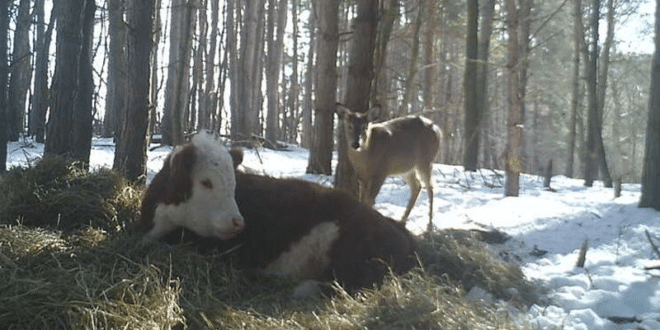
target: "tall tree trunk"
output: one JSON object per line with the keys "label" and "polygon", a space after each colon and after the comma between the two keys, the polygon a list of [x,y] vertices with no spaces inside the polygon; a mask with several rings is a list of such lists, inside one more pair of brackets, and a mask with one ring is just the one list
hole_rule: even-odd
{"label": "tall tree trunk", "polygon": [[238,70],[236,80],[232,80],[232,83],[236,83],[238,88],[237,95],[237,104],[238,108],[232,108],[232,116],[237,116],[237,127],[232,126],[232,138],[235,140],[248,140],[254,135],[259,134],[259,113],[260,107],[256,106],[261,103],[261,92],[259,86],[261,86],[260,71],[261,56],[259,56],[261,47],[260,42],[262,42],[263,27],[261,14],[264,9],[265,0],[250,0],[245,3],[245,7],[240,42],[241,40],[240,55],[238,58]]}
{"label": "tall tree trunk", "polygon": [[151,55],[153,51],[153,44],[152,35],[155,10],[155,0],[136,0],[131,3],[132,9],[129,13],[128,20],[129,31],[127,41],[128,69],[127,74],[128,88],[132,92],[128,94],[126,115],[121,121],[123,125],[118,139],[113,168],[124,175],[130,180],[144,183],[146,178],[147,148],[147,132],[151,102],[150,101]]}
{"label": "tall tree trunk", "polygon": [[424,77],[424,82],[422,86],[423,108],[428,111],[433,110],[434,106],[434,96],[436,81],[436,65],[433,64],[438,60],[434,54],[435,33],[438,23],[435,17],[437,2],[427,0],[425,3],[425,10],[427,18],[425,21],[424,44],[422,59],[424,67],[423,71]]}
{"label": "tall tree trunk", "polygon": [[204,117],[200,118],[200,127],[206,129],[213,129],[213,122],[216,116],[217,96],[215,89],[215,83],[216,79],[215,70],[216,69],[215,64],[218,34],[219,10],[219,0],[210,0],[211,4],[211,25],[209,43],[207,52],[205,65],[206,71],[206,81],[203,112]]}
{"label": "tall tree trunk", "polygon": [[120,127],[124,124],[119,122],[119,118],[125,118],[123,112],[126,107],[126,100],[128,91],[126,78],[127,66],[127,62],[125,50],[126,44],[126,35],[127,31],[123,17],[125,9],[125,0],[108,0],[108,31],[109,37],[107,91],[105,114],[102,132],[102,137],[110,137],[120,133]]}
{"label": "tall tree trunk", "polygon": [[[479,41],[478,42],[477,78],[476,93],[476,107],[479,112],[478,124],[479,134],[484,142],[488,141],[488,133],[484,127],[486,122],[485,118],[489,115],[488,88],[488,81],[489,65],[488,65],[490,49],[490,39],[491,39],[495,0],[487,0],[482,4]],[[489,148],[489,144],[485,143],[481,149],[486,153]],[[488,158],[483,157],[483,162],[487,162]]]}
{"label": "tall tree trunk", "polygon": [[573,57],[573,63],[571,97],[571,103],[569,129],[569,131],[567,166],[564,174],[568,177],[573,177],[574,170],[573,168],[575,160],[574,159],[577,136],[576,131],[576,127],[578,118],[579,104],[579,100],[581,96],[580,89],[580,66],[581,44],[584,39],[583,33],[581,0],[573,0],[574,4],[573,11],[573,46],[574,50]]}
{"label": "tall tree trunk", "polygon": [[600,0],[593,0],[592,5],[592,12],[590,20],[591,38],[591,48],[589,52],[588,74],[587,81],[588,104],[587,136],[585,162],[585,181],[584,185],[588,187],[592,186],[598,171],[598,164],[597,137],[599,124],[597,87],[597,72],[599,28]]}
{"label": "tall tree trunk", "polygon": [[160,11],[162,0],[155,0],[155,7],[153,27],[153,40],[151,62],[150,67],[151,65],[150,99],[151,107],[149,124],[147,146],[151,141],[152,135],[158,130],[159,130],[157,117],[158,99],[158,92],[160,84],[158,76],[159,64],[160,63],[158,54],[160,39],[162,35],[161,18]]}
{"label": "tall tree trunk", "polygon": [[267,43],[268,51],[266,61],[266,82],[267,94],[266,145],[273,148],[277,147],[277,140],[279,136],[279,117],[280,113],[279,108],[280,103],[279,82],[279,75],[282,56],[284,29],[286,25],[287,0],[269,0],[268,11]]}
{"label": "tall tree trunk", "polygon": [[242,113],[239,109],[239,87],[238,50],[238,39],[236,26],[239,21],[238,14],[240,11],[236,6],[235,0],[227,0],[226,20],[227,38],[227,51],[226,51],[229,80],[232,82],[230,86],[229,108],[231,112],[230,119],[230,131],[232,141],[238,141],[239,124],[241,120]]}
{"label": "tall tree trunk", "polygon": [[642,177],[641,199],[639,205],[641,207],[650,207],[660,211],[660,0],[656,0],[655,23],[655,38],[654,40],[655,48],[652,60],[648,119],[646,134],[645,151],[643,166]]}
{"label": "tall tree trunk", "polygon": [[7,55],[8,51],[8,44],[7,36],[9,28],[9,22],[10,20],[8,8],[10,4],[10,0],[4,3],[4,5],[0,5],[0,173],[5,172],[6,171],[8,134],[7,129],[7,100],[6,95],[9,70]]}
{"label": "tall tree trunk", "polygon": [[522,148],[523,111],[522,100],[520,94],[520,83],[519,36],[519,22],[518,11],[515,0],[505,0],[506,14],[506,25],[508,40],[508,58],[507,67],[508,71],[507,96],[508,113],[507,126],[506,176],[505,188],[504,192],[505,196],[519,196],[519,176],[523,169]]}
{"label": "tall tree trunk", "polygon": [[338,25],[340,0],[329,0],[315,3],[316,16],[318,20],[316,58],[315,75],[316,73],[315,104],[314,108],[315,126],[306,172],[309,173],[330,175],[332,171],[331,165],[333,146],[333,121],[336,108],[337,96],[337,54],[339,38],[339,29]]}
{"label": "tall tree trunk", "polygon": [[[291,6],[292,8],[292,19],[293,25],[292,29],[293,33],[292,38],[292,54],[291,65],[290,86],[288,96],[287,108],[289,113],[289,118],[290,125],[288,138],[288,142],[295,143],[298,139],[298,130],[300,119],[299,103],[300,85],[298,73],[299,71],[298,58],[299,54],[298,33],[298,0],[292,0]],[[285,70],[284,69],[285,65],[283,65],[283,75]]]}
{"label": "tall tree trunk", "polygon": [[605,97],[607,89],[607,78],[609,70],[610,54],[611,48],[613,47],[615,23],[614,0],[608,0],[607,5],[607,27],[606,38],[602,48],[602,52],[599,62],[599,67],[600,71],[597,79],[598,113],[598,123],[596,139],[597,146],[596,146],[598,157],[598,164],[603,182],[605,187],[612,187],[612,181],[607,162],[602,134],[603,128],[603,122],[605,101]]}
{"label": "tall tree trunk", "polygon": [[[353,36],[349,58],[349,70],[344,105],[353,111],[365,113],[369,108],[372,82],[374,78],[374,56],[376,35],[379,21],[378,12],[379,0],[359,0],[357,4],[357,15],[353,24]],[[336,187],[345,191],[354,196],[358,197],[358,189],[357,176],[348,159],[348,142],[345,137],[343,123],[339,120],[338,139],[338,162],[335,183]]]}
{"label": "tall tree trunk", "polygon": [[45,23],[44,0],[37,0],[35,3],[35,14],[37,18],[36,35],[37,33],[36,42],[37,46],[35,48],[36,52],[34,80],[34,90],[32,106],[33,107],[31,119],[32,134],[37,142],[41,143],[45,143],[46,112],[50,103],[50,96],[48,84],[48,62],[52,33],[57,15],[51,14],[49,23],[46,30]]}
{"label": "tall tree trunk", "polygon": [[[395,23],[399,18],[399,12],[400,4],[399,0],[385,0],[381,2],[381,9],[382,14],[378,25],[378,29],[376,37],[376,44],[374,54],[374,71],[376,75],[373,88],[375,95],[372,95],[372,104],[378,104],[384,107],[384,109],[397,109],[399,105],[396,104],[396,100],[389,100],[391,79],[387,69],[388,53],[388,46]],[[435,2],[433,1],[426,1],[427,4]]]}
{"label": "tall tree trunk", "polygon": [[412,40],[410,60],[403,93],[403,97],[398,109],[398,116],[396,117],[407,115],[410,111],[411,94],[413,94],[415,85],[415,76],[417,72],[417,65],[419,50],[419,46],[420,40],[419,36],[423,20],[423,14],[425,9],[425,5],[424,1],[430,1],[428,0],[420,0],[416,20],[415,18]]}
{"label": "tall tree trunk", "polygon": [[[311,150],[313,137],[312,124],[312,111],[313,103],[312,98],[314,86],[314,63],[317,40],[316,35],[316,14],[315,4],[312,2],[312,13],[309,17],[309,44],[307,56],[307,61],[304,78],[304,88],[302,106],[302,146]],[[336,77],[335,79],[335,86],[336,84]]]}
{"label": "tall tree trunk", "polygon": [[477,70],[478,48],[478,0],[467,0],[467,24],[466,47],[464,82],[464,109],[465,113],[464,126],[464,145],[463,164],[465,171],[475,171],[477,168],[479,144],[479,125],[480,109],[477,108]]}
{"label": "tall tree trunk", "polygon": [[31,22],[30,15],[30,0],[20,0],[18,10],[13,41],[14,41],[8,96],[8,106],[10,118],[9,123],[9,137],[10,141],[18,141],[20,134],[24,132],[25,120],[26,100],[32,77],[31,57],[29,31]]}
{"label": "tall tree trunk", "polygon": [[190,74],[189,66],[192,49],[191,45],[192,39],[192,25],[194,13],[194,0],[173,0],[172,7],[170,37],[170,56],[168,68],[168,75],[165,92],[165,100],[162,127],[163,138],[162,143],[166,145],[177,145],[183,143],[184,127],[184,110],[188,102],[188,78]]}
{"label": "tall tree trunk", "polygon": [[57,32],[56,62],[53,80],[53,101],[51,109],[48,131],[44,150],[45,154],[55,154],[69,156],[82,162],[84,167],[88,165],[92,134],[92,101],[93,85],[91,59],[91,48],[95,5],[93,0],[61,0],[54,9],[55,13],[58,17]]}

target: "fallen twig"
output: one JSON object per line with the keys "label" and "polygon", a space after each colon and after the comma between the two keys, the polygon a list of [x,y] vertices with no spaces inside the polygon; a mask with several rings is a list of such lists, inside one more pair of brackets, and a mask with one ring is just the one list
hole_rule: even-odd
{"label": "fallen twig", "polygon": [[645,233],[648,240],[651,245],[653,250],[658,257],[660,257],[660,251],[656,245],[654,243],[652,239],[648,230],[645,230]]}

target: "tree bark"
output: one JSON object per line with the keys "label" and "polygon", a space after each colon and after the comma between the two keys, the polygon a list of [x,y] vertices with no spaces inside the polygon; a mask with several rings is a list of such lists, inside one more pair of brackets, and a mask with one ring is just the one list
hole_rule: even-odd
{"label": "tree bark", "polygon": [[508,72],[507,95],[508,114],[507,125],[506,177],[504,194],[507,196],[519,196],[519,176],[522,171],[523,164],[522,153],[522,141],[523,113],[522,100],[519,93],[520,89],[519,70],[520,63],[519,58],[519,37],[518,30],[519,26],[518,15],[518,11],[515,0],[505,0],[506,14],[506,26],[508,38],[508,57],[507,68]]}
{"label": "tree bark", "polygon": [[266,60],[266,69],[267,107],[266,130],[266,145],[273,148],[277,147],[277,141],[279,137],[280,124],[279,121],[280,110],[279,75],[282,57],[282,50],[284,42],[284,29],[286,25],[287,0],[269,0],[268,13],[267,42],[268,52]]}
{"label": "tree bark", "polygon": [[316,76],[315,101],[314,111],[315,117],[315,129],[306,172],[309,173],[330,175],[332,171],[331,165],[333,146],[333,137],[334,115],[337,99],[337,53],[339,37],[339,29],[338,25],[340,0],[329,0],[315,3],[316,17],[318,19],[316,59],[315,72]]}
{"label": "tree bark", "polygon": [[316,14],[315,4],[312,2],[312,13],[309,17],[309,46],[307,56],[307,62],[304,77],[302,108],[302,147],[310,149],[310,155],[311,152],[313,138],[312,121],[312,109],[313,105],[312,96],[314,92],[314,63],[317,40],[316,35]]}
{"label": "tree bark", "polygon": [[10,20],[8,7],[11,3],[9,1],[0,7],[0,173],[5,172],[6,171],[8,134],[7,129],[7,107],[6,88],[8,80],[9,72],[7,57],[8,50],[7,41],[8,43],[7,36],[9,28],[9,20]]}
{"label": "tree bark", "polygon": [[[343,104],[354,111],[365,113],[369,108],[369,103],[371,99],[371,86],[374,79],[374,56],[376,35],[379,21],[378,12],[379,0],[359,0],[357,4],[357,15],[353,23],[353,37],[349,57],[349,67],[345,98]],[[345,138],[342,121],[339,121],[338,138],[338,162],[335,181],[335,186],[356,197],[358,196],[358,185],[357,176],[348,159],[348,142]]]}
{"label": "tree bark", "polygon": [[598,156],[597,145],[597,137],[599,124],[597,87],[597,72],[599,28],[600,0],[593,0],[592,7],[592,14],[590,19],[591,37],[591,48],[589,52],[588,74],[587,81],[588,105],[587,134],[585,162],[585,181],[584,185],[588,187],[592,186],[598,171],[598,165],[597,160]]}
{"label": "tree bark", "polygon": [[88,166],[92,134],[92,99],[93,87],[91,57],[91,47],[95,6],[94,0],[61,0],[54,9],[54,14],[58,17],[55,73],[53,79],[53,101],[51,109],[47,137],[45,142],[44,153],[62,155],[71,157],[82,162],[84,167]]}
{"label": "tree bark", "polygon": [[646,133],[645,151],[642,174],[642,180],[641,197],[639,207],[649,207],[654,209],[660,211],[660,0],[656,0],[655,23],[655,38],[654,40],[655,48],[652,60],[650,92],[647,128]]}
{"label": "tree bark", "polygon": [[9,137],[10,141],[18,141],[20,134],[24,132],[26,101],[28,90],[31,84],[32,76],[31,58],[29,30],[31,22],[30,17],[30,0],[20,0],[18,10],[13,41],[14,42],[8,96],[9,124]]}
{"label": "tree bark", "polygon": [[479,144],[479,127],[480,109],[477,108],[477,71],[478,49],[478,0],[467,0],[467,21],[466,44],[465,70],[464,75],[464,109],[465,113],[464,126],[464,144],[463,165],[465,171],[475,171],[477,168]]}
{"label": "tree bark", "polygon": [[123,125],[118,139],[113,168],[126,176],[129,180],[144,183],[146,178],[147,148],[147,131],[151,104],[150,100],[151,56],[153,49],[152,33],[155,10],[155,0],[134,0],[128,19],[129,30],[127,41],[128,69],[127,73],[128,89],[132,92],[128,94],[127,110],[122,121]]}
{"label": "tree bark", "polygon": [[108,0],[108,32],[109,36],[107,90],[106,104],[102,135],[104,137],[110,137],[120,133],[120,127],[124,124],[119,122],[119,118],[125,118],[123,111],[126,107],[126,100],[128,91],[127,86],[126,74],[127,70],[127,62],[125,50],[126,44],[126,35],[127,31],[123,17],[125,9],[125,0]]}
{"label": "tree bark", "polygon": [[32,129],[31,134],[35,137],[35,141],[41,143],[45,143],[46,112],[50,103],[50,96],[48,84],[48,60],[52,34],[55,23],[55,19],[57,15],[51,14],[49,23],[46,30],[45,23],[44,0],[36,0],[34,9],[37,21],[36,32],[36,41],[37,47],[35,47],[36,57],[35,61],[34,88],[32,107],[31,125]]}
{"label": "tree bark", "polygon": [[582,17],[581,0],[573,0],[574,4],[573,11],[573,46],[574,50],[573,57],[573,67],[571,85],[572,83],[571,94],[571,103],[569,129],[568,154],[565,175],[568,177],[573,177],[574,171],[573,167],[575,161],[574,159],[577,135],[576,129],[579,109],[579,100],[581,95],[580,90],[580,68],[581,46],[581,41],[584,40],[583,32]]}
{"label": "tree bark", "polygon": [[417,63],[419,55],[420,33],[423,20],[423,15],[425,7],[424,1],[432,1],[430,0],[420,0],[419,7],[416,18],[415,19],[412,40],[410,59],[404,87],[402,100],[398,109],[398,117],[406,115],[410,112],[410,108],[411,96],[414,92],[415,86],[415,78],[417,71]]}

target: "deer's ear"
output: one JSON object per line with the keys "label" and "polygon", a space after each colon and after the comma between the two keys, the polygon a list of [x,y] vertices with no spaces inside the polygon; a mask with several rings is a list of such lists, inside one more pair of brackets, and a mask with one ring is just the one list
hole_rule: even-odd
{"label": "deer's ear", "polygon": [[382,114],[382,110],[380,105],[375,105],[367,111],[367,119],[369,122],[373,122],[379,119],[381,119],[380,118]]}
{"label": "deer's ear", "polygon": [[342,104],[340,103],[336,103],[336,109],[335,111],[337,115],[340,119],[342,119],[353,114],[353,113],[350,109],[346,107]]}

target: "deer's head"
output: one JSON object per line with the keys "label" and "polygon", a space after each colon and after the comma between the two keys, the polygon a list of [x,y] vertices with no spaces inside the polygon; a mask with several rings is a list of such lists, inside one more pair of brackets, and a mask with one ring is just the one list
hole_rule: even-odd
{"label": "deer's head", "polygon": [[351,111],[350,109],[340,104],[337,104],[337,114],[340,119],[343,120],[344,126],[344,132],[349,146],[355,150],[359,149],[368,138],[368,129],[369,123],[373,122],[379,118],[381,110],[379,106],[372,107],[368,111],[363,113]]}

